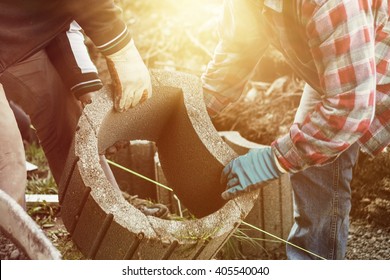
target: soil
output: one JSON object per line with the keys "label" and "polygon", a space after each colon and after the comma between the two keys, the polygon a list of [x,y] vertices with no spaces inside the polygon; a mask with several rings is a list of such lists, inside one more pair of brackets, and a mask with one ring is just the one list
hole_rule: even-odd
{"label": "soil", "polygon": [[0,259],[3,260],[28,260],[29,258],[24,253],[17,245],[1,232],[0,233]]}

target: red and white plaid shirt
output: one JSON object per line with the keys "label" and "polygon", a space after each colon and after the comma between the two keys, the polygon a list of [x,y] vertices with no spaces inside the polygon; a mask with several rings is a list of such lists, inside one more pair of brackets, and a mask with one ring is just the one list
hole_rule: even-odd
{"label": "red and white plaid shirt", "polygon": [[288,14],[283,0],[231,0],[225,2],[223,15],[220,28],[220,40],[214,56],[202,78],[205,90],[205,99],[209,110],[217,112],[238,99],[247,80],[269,44],[273,44],[279,49],[302,78],[323,96],[311,113],[307,114],[303,122],[293,124],[288,134],[274,141],[271,146],[282,167],[288,171],[298,171],[310,166],[323,164],[332,160],[351,145],[358,141],[363,151],[375,156],[390,143],[390,43],[389,0],[342,0],[338,1],[316,0],[298,0]]}

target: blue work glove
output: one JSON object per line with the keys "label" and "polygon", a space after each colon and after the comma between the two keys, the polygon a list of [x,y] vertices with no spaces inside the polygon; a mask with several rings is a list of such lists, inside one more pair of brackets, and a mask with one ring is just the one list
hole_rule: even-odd
{"label": "blue work glove", "polygon": [[226,185],[226,189],[221,195],[223,199],[227,200],[233,198],[242,194],[259,188],[270,181],[278,178],[282,174],[276,165],[273,153],[270,146],[258,149],[251,149],[247,154],[237,157],[224,167],[221,177],[221,184]]}

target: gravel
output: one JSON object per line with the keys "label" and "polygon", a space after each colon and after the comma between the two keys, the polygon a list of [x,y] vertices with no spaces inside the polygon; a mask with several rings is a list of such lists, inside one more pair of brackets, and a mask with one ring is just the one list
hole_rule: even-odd
{"label": "gravel", "polygon": [[390,228],[383,227],[375,225],[369,224],[366,221],[360,220],[354,221],[351,225],[348,240],[348,245],[347,254],[346,258],[352,260],[390,260]]}
{"label": "gravel", "polygon": [[20,248],[16,245],[7,237],[1,232],[0,233],[0,259],[3,260],[27,260],[29,259]]}

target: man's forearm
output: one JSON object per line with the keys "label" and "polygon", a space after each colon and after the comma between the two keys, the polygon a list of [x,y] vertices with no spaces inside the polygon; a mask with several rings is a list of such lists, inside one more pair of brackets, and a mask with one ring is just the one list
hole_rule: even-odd
{"label": "man's forearm", "polygon": [[86,0],[81,1],[73,0],[68,3],[70,11],[75,19],[80,25],[82,27],[86,34],[103,53],[107,55],[117,52],[130,42],[131,38],[126,25],[122,17],[122,10],[111,0],[98,1]]}
{"label": "man's forearm", "polygon": [[263,23],[260,16],[261,8],[257,5],[257,1],[241,0],[243,1],[225,1],[223,13],[219,26],[219,43],[214,53],[214,55],[202,77],[203,86],[209,92],[218,93],[205,99],[207,107],[216,112],[220,111],[229,104],[237,100],[241,94],[256,65],[268,46],[267,36],[264,32]]}

